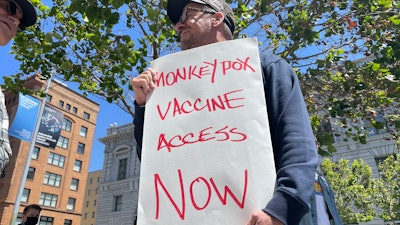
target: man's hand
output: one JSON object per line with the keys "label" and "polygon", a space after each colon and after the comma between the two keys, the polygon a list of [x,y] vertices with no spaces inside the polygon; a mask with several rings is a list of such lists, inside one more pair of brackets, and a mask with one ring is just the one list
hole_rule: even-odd
{"label": "man's hand", "polygon": [[283,224],[273,217],[272,217],[266,213],[261,210],[254,212],[251,217],[251,218],[247,224],[248,225],[283,225]]}
{"label": "man's hand", "polygon": [[155,87],[156,76],[156,72],[152,69],[148,68],[138,76],[132,79],[131,82],[132,87],[135,95],[136,104],[140,106],[145,105],[146,101],[146,97]]}

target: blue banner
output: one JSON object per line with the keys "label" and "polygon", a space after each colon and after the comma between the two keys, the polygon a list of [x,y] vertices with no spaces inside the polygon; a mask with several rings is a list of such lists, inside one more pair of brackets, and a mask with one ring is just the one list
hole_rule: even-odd
{"label": "blue banner", "polygon": [[41,118],[38,134],[36,140],[36,144],[39,145],[52,149],[55,149],[58,140],[60,135],[63,121],[63,113],[57,109],[52,107],[46,104]]}
{"label": "blue banner", "polygon": [[38,114],[40,104],[40,100],[28,95],[24,95],[19,92],[19,99],[17,112],[15,117],[9,130],[9,135],[25,141],[29,142],[32,136],[32,132],[33,132]]}

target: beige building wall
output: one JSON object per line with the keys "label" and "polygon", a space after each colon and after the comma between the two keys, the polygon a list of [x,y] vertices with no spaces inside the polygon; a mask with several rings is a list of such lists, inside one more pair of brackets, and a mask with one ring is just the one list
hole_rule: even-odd
{"label": "beige building wall", "polygon": [[81,225],[95,225],[96,223],[96,214],[98,197],[99,187],[100,181],[101,183],[102,170],[99,170],[88,173],[88,178],[86,183],[86,187],[82,215]]}
{"label": "beige building wall", "polygon": [[[80,224],[84,204],[85,189],[93,140],[99,108],[99,104],[73,91],[63,84],[53,80],[50,85],[48,104],[63,112],[64,118],[71,122],[71,130],[61,129],[61,136],[69,139],[68,143],[62,147],[57,146],[55,150],[36,145],[39,150],[36,158],[31,160],[29,167],[35,170],[33,176],[26,180],[24,189],[30,193],[21,202],[18,212],[22,213],[24,207],[30,204],[39,204],[43,209],[41,215],[41,221],[46,220],[46,225],[53,224],[57,225],[62,224]],[[5,170],[4,177],[0,177],[0,224],[9,225],[11,220],[12,215],[26,161],[29,153],[30,143],[20,140],[16,138],[10,137],[11,146],[13,154]],[[5,92],[6,104],[10,118],[10,125],[11,125],[16,113],[18,105],[18,97],[9,92]],[[27,79],[26,86],[31,89],[45,89],[46,81],[40,80],[36,74]],[[47,184],[44,179],[47,172],[62,177],[58,185]],[[60,156],[64,158],[64,165],[54,165],[54,161],[50,163],[52,155]],[[87,128],[86,137],[80,135],[82,127]],[[83,152],[77,152],[79,143],[84,145]],[[69,200],[75,201],[73,205],[73,208],[67,209]],[[74,169],[79,161],[81,162],[80,171],[75,171]],[[70,185],[73,179],[78,181],[77,185]],[[47,204],[53,201],[53,205]],[[46,194],[47,198],[43,199]]]}

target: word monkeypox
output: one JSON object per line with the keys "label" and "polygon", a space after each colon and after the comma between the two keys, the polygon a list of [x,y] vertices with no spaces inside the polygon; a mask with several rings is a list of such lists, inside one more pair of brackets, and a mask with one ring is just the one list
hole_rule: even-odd
{"label": "word monkeypox", "polygon": [[[206,77],[210,77],[210,82],[214,84],[216,76],[220,74],[225,75],[230,71],[250,71],[255,72],[255,69],[249,63],[250,57],[243,59],[229,60],[219,61],[215,59],[211,61],[204,61],[202,66],[195,65],[191,65],[183,68],[178,68],[174,71],[166,72],[162,72],[158,74],[158,81],[156,82],[156,86],[161,87],[172,86],[182,81],[197,79],[202,79]],[[221,73],[216,73],[219,67],[222,71]]]}

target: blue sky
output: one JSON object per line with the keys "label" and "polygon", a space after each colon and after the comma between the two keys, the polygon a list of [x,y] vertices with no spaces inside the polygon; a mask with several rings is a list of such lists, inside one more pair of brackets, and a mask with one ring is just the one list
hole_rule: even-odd
{"label": "blue sky", "polygon": [[[97,140],[100,138],[106,136],[107,132],[107,128],[112,124],[116,123],[119,125],[127,124],[132,122],[132,117],[127,113],[121,110],[118,106],[114,105],[95,97],[89,96],[89,98],[96,102],[100,104],[100,110],[97,121],[97,125],[93,142],[93,146],[89,168],[89,172],[102,169],[103,166],[105,145]],[[6,46],[0,46],[0,60],[1,64],[0,69],[0,83],[3,84],[3,76],[15,74],[19,71],[19,62],[14,59],[14,55],[9,54],[12,43],[12,41]],[[73,84],[67,84],[70,88],[78,92],[79,92],[74,86]]]}

